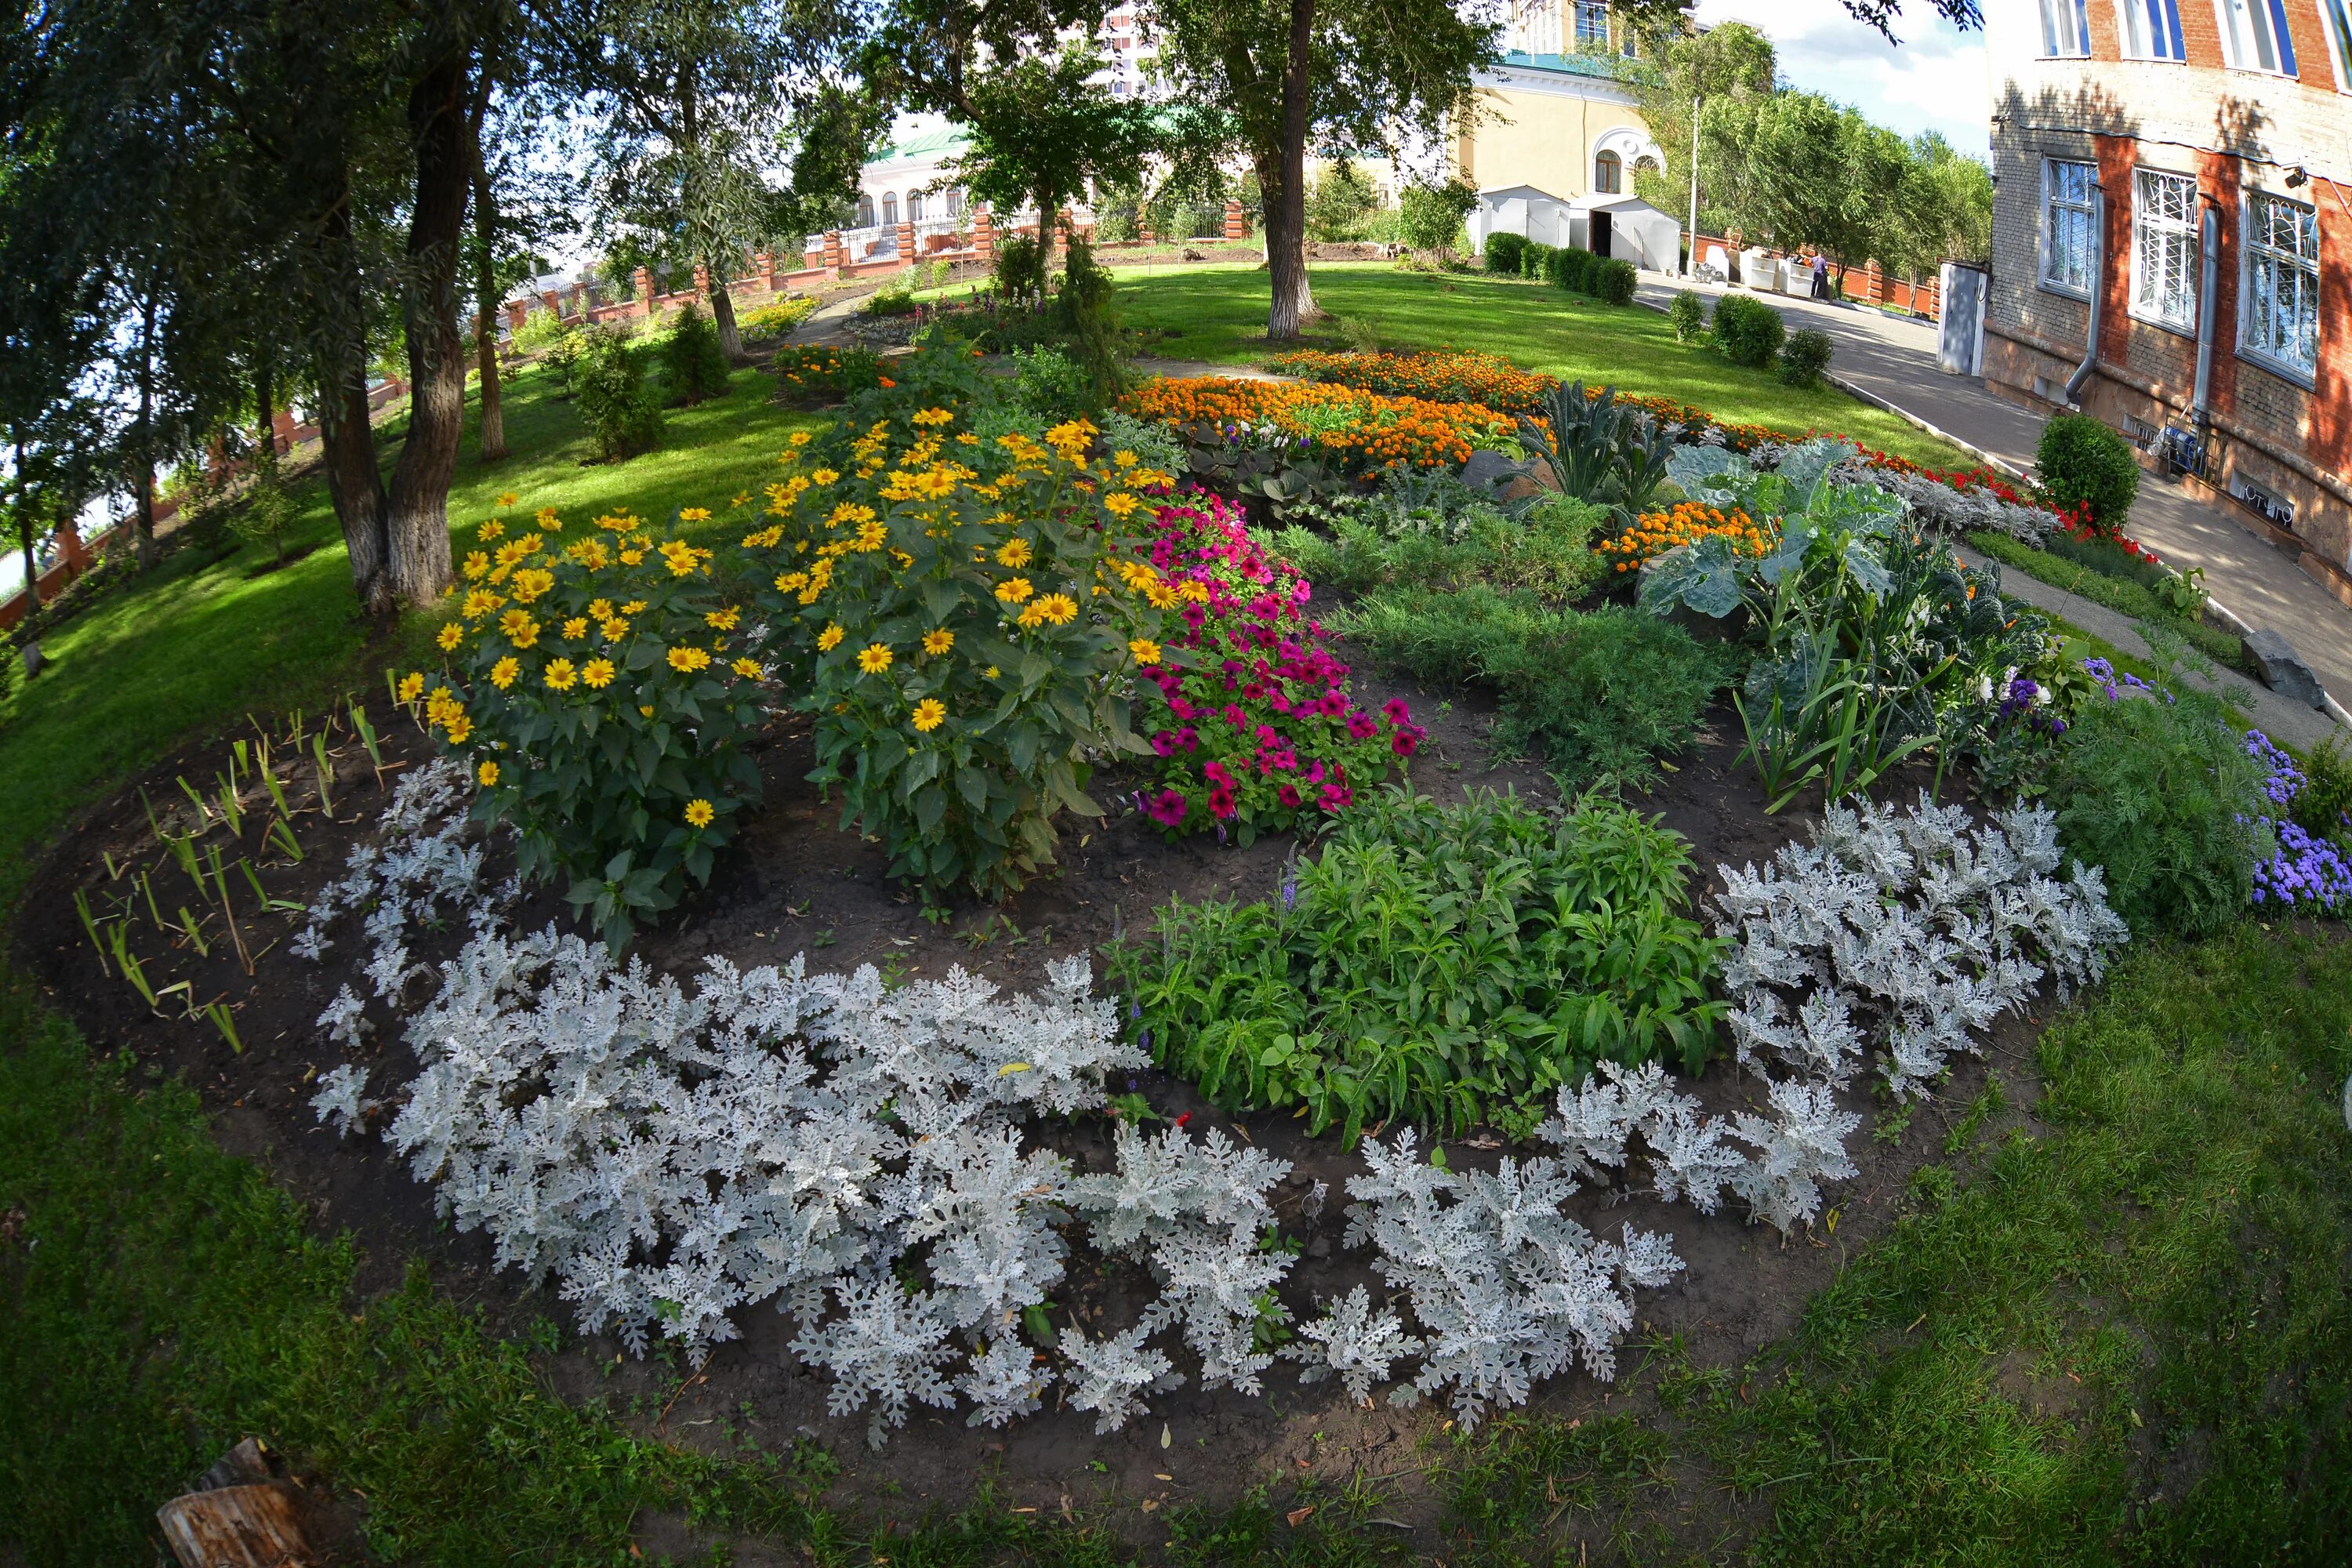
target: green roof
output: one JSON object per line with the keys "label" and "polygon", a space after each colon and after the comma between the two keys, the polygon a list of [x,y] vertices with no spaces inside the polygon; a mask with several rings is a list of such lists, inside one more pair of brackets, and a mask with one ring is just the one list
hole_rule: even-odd
{"label": "green roof", "polygon": [[1617,57],[1601,53],[1538,54],[1515,48],[1505,52],[1499,64],[1508,68],[1550,71],[1610,80],[1617,79],[1619,73]]}
{"label": "green roof", "polygon": [[871,162],[883,163],[918,158],[942,153],[961,152],[970,142],[970,133],[966,127],[950,124],[938,130],[913,136],[887,146],[876,153]]}

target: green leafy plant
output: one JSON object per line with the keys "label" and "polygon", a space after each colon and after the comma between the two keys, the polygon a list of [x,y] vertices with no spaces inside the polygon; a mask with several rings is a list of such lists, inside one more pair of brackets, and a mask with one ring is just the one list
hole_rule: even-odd
{"label": "green leafy plant", "polygon": [[728,384],[728,366],[713,320],[691,301],[677,311],[661,342],[659,351],[667,386],[673,397],[690,406],[724,393]]}
{"label": "green leafy plant", "polygon": [[1723,655],[1678,626],[1618,605],[1584,613],[1548,609],[1528,594],[1507,594],[1476,584],[1452,594],[1381,592],[1334,618],[1347,636],[1363,645],[1380,666],[1431,681],[1492,686],[1500,700],[1496,746],[1540,756],[1573,788],[1606,780],[1634,784],[1654,773],[1658,758],[1688,745],[1726,673]]}
{"label": "green leafy plant", "polygon": [[817,302],[814,296],[790,296],[740,313],[738,318],[739,331],[746,342],[762,342],[785,338],[814,310]]}
{"label": "green leafy plant", "polygon": [[515,349],[526,354],[541,354],[576,329],[564,322],[556,311],[540,307],[530,311],[521,326],[515,328],[510,335]]}
{"label": "green leafy plant", "polygon": [[1583,290],[1609,305],[1622,307],[1633,304],[1638,284],[1638,271],[1632,262],[1618,258],[1596,258]]}
{"label": "green leafy plant", "polygon": [[1073,233],[1066,242],[1064,269],[1055,291],[1055,309],[1067,335],[1069,354],[1086,374],[1085,410],[1093,411],[1110,404],[1123,389],[1126,377],[1116,306],[1117,288],[1110,273],[1095,261],[1091,244]]}
{"label": "green leafy plant", "polygon": [[[2105,868],[2109,904],[2143,937],[2161,932],[2197,937],[2220,931],[2246,910],[2252,897],[2253,862],[2270,855],[2259,792],[2266,773],[2229,722],[2218,700],[2175,679],[2167,682],[2170,698],[2135,695],[2084,704],[2055,752],[2042,797],[2056,812],[2061,838],[2072,853]],[[2175,640],[2168,650],[2175,658],[2183,651]]]}
{"label": "green leafy plant", "polygon": [[1813,329],[1802,329],[1790,334],[1780,351],[1778,374],[1784,384],[1799,387],[1809,387],[1818,384],[1832,356],[1832,343],[1825,332]]}
{"label": "green leafy plant", "polygon": [[1715,344],[1733,363],[1759,369],[1769,367],[1786,339],[1786,325],[1779,310],[1751,297],[1736,293],[1723,295],[1715,307],[1712,328]]}
{"label": "green leafy plant", "polygon": [[1031,349],[1013,348],[1005,356],[1016,368],[1013,392],[1021,406],[1032,415],[1055,423],[1087,412],[1094,405],[1091,381],[1086,370],[1060,348],[1041,345]]}
{"label": "green leafy plant", "polygon": [[770,365],[787,396],[834,401],[877,386],[882,378],[880,359],[868,350],[824,346],[795,346],[778,349]]}
{"label": "green leafy plant", "polygon": [[1045,288],[1046,258],[1034,235],[1000,236],[996,240],[992,266],[992,280],[997,291],[1014,302],[1042,303]]}
{"label": "green leafy plant", "polygon": [[1667,312],[1669,322],[1678,342],[1690,342],[1697,341],[1706,331],[1707,321],[1704,299],[1696,290],[1685,289],[1677,291],[1673,297]]}
{"label": "green leafy plant", "polygon": [[2041,494],[2053,505],[2064,510],[2084,510],[2095,528],[2111,535],[2121,531],[2138,489],[2140,471],[2128,442],[2118,433],[2090,415],[2061,414],[2046,421],[2037,450],[2036,475]]}
{"label": "green leafy plant", "polygon": [[659,438],[663,422],[660,407],[646,382],[642,352],[616,331],[600,330],[581,334],[583,344],[576,366],[578,406],[603,458],[616,461],[644,449]]}
{"label": "green leafy plant", "polygon": [[1478,201],[1475,190],[1457,176],[1437,186],[1417,180],[1405,185],[1400,194],[1396,232],[1401,244],[1413,250],[1450,250],[1462,236],[1464,220]]}
{"label": "green leafy plant", "polygon": [[572,395],[574,376],[589,349],[589,333],[576,327],[565,327],[552,337],[541,353],[541,362],[555,373],[558,379],[558,397],[567,397]]}
{"label": "green leafy plant", "polygon": [[1677,835],[1617,803],[1589,798],[1562,816],[1487,791],[1449,806],[1398,790],[1345,817],[1316,859],[1289,868],[1276,898],[1247,903],[1173,901],[1160,911],[1158,933],[1109,948],[1111,967],[1140,1010],[1158,1059],[1227,1109],[1303,1107],[1314,1133],[1337,1126],[1351,1143],[1364,1128],[1401,1118],[1454,1130],[1487,1119],[1520,1135],[1531,1131],[1558,1084],[1579,1081],[1601,1059],[1634,1063],[1664,1057],[1694,1072],[1708,1059],[1723,1004],[1708,995],[1724,945],[1689,916],[1689,846]]}
{"label": "green leafy plant", "polygon": [[2305,785],[2294,796],[2292,809],[2293,820],[2308,833],[2342,844],[2352,843],[2352,747],[2347,747],[2340,732],[2332,732],[2304,759]]}
{"label": "green leafy plant", "polygon": [[1618,402],[1613,388],[1603,388],[1589,396],[1580,379],[1556,388],[1541,417],[1521,414],[1517,425],[1517,443],[1533,461],[1549,471],[1556,489],[1573,499],[1616,510],[1629,518],[1643,510],[1667,478],[1672,440],[1646,411]]}
{"label": "green leafy plant", "polygon": [[552,513],[541,513],[537,526],[509,540],[499,519],[483,523],[463,567],[467,584],[458,613],[436,638],[450,661],[446,685],[412,672],[398,691],[467,765],[477,786],[476,818],[508,822],[520,835],[519,868],[533,880],[562,879],[567,900],[593,919],[616,950],[644,921],[672,906],[688,882],[707,882],[714,851],[730,840],[734,815],[761,795],[761,780],[741,742],[763,722],[763,668],[746,645],[740,609],[724,600],[710,574],[712,555],[625,514],[610,514],[567,540]]}
{"label": "green leafy plant", "polygon": [[240,506],[230,514],[229,525],[239,538],[269,547],[273,565],[283,565],[287,560],[286,533],[297,515],[292,498],[280,476],[275,459],[265,462]]}

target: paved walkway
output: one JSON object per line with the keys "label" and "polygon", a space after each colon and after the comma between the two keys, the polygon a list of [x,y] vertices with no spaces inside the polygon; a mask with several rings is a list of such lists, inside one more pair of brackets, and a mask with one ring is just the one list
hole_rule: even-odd
{"label": "paved walkway", "polygon": [[[2284,635],[2337,699],[2352,704],[2352,612],[2303,573],[2295,561],[2248,530],[2229,510],[2191,496],[2177,483],[2145,472],[2127,530],[2176,566],[2200,566],[2215,603],[2251,628],[2273,628]],[[1835,346],[1832,374],[1850,389],[1975,450],[2019,477],[2032,470],[2043,419],[1986,390],[1979,379],[1948,374],[1937,365],[1935,325],[1863,306],[1769,294],[1764,298],[1793,322],[1824,331]],[[1643,302],[1663,308],[1679,284],[1646,273],[1638,294]],[[2095,631],[2084,616],[2070,608],[2066,617]],[[1701,284],[1699,292],[1718,297],[1727,288]]]}

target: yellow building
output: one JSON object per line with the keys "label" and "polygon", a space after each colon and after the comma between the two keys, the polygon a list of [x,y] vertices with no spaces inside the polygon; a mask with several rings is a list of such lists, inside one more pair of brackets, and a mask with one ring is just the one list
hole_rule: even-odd
{"label": "yellow building", "polygon": [[1637,110],[1635,97],[1618,81],[1619,58],[1632,52],[1629,42],[1613,28],[1607,5],[1591,0],[1517,0],[1508,39],[1512,46],[1496,68],[1478,77],[1480,114],[1454,136],[1454,163],[1465,182],[1482,192],[1529,187],[1564,201],[1631,194],[1633,172],[1644,162],[1662,169],[1664,158]]}

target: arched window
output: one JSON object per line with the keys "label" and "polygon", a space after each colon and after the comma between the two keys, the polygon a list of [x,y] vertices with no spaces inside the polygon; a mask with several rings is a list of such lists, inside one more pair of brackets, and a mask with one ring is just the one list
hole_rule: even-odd
{"label": "arched window", "polygon": [[856,226],[863,228],[874,226],[876,219],[875,205],[871,196],[861,193],[856,203]]}
{"label": "arched window", "polygon": [[923,195],[919,192],[909,194],[907,205],[907,215],[909,221],[919,221],[925,216],[925,205]]}
{"label": "arched window", "polygon": [[888,193],[884,195],[882,202],[881,221],[885,226],[895,226],[898,221],[898,204],[896,193]]}
{"label": "arched window", "polygon": [[1604,151],[1596,155],[1594,170],[1594,189],[1597,194],[1619,194],[1622,189],[1622,161],[1615,152]]}

